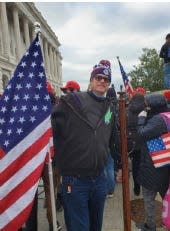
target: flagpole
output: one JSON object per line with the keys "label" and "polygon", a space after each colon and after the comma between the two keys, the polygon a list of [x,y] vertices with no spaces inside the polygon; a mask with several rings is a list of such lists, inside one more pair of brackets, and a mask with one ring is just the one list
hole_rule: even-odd
{"label": "flagpole", "polygon": [[120,91],[119,93],[118,91],[119,97],[119,112],[120,130],[120,135],[121,147],[122,165],[122,185],[123,191],[122,189],[123,199],[123,206],[124,224],[124,231],[131,231],[131,216],[130,201],[129,182],[128,160],[127,142],[126,125],[126,116],[125,97],[125,92],[122,91],[122,86],[121,84]]}
{"label": "flagpole", "polygon": [[49,176],[50,188],[51,207],[52,211],[53,226],[53,230],[55,231],[55,230],[59,231],[58,230],[57,226],[56,213],[55,199],[54,190],[53,174],[52,165],[52,161],[50,151],[49,154],[48,169]]}
{"label": "flagpole", "polygon": [[[56,214],[55,197],[54,192],[53,172],[52,169],[52,161],[50,151],[48,153],[48,173],[49,177],[50,189],[50,195],[51,203],[52,215],[53,225],[53,229],[54,231],[56,230],[58,231],[57,225]],[[35,33],[38,34],[39,38],[39,42],[40,41],[40,37],[41,31],[40,23],[36,22],[34,23],[35,29]]]}

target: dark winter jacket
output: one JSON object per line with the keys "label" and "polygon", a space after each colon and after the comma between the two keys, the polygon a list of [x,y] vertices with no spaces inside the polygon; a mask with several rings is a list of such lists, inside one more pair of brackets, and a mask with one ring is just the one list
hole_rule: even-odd
{"label": "dark winter jacket", "polygon": [[153,191],[158,192],[163,196],[165,193],[168,187],[170,178],[170,168],[168,167],[155,168],[153,164],[146,145],[146,141],[158,137],[163,134],[167,132],[167,128],[165,123],[161,116],[158,114],[166,111],[167,107],[165,99],[162,95],[151,95],[146,97],[146,100],[148,104],[151,108],[151,110],[147,117],[148,118],[143,117],[139,117],[138,122],[138,134],[143,143],[142,142],[141,151],[141,160],[139,172],[138,181],[142,186],[148,189]]}
{"label": "dark winter jacket", "polygon": [[163,58],[164,59],[164,63],[170,63],[170,44],[169,46],[166,42],[162,47],[160,53],[160,58]]}
{"label": "dark winter jacket", "polygon": [[141,94],[136,94],[131,100],[128,106],[127,111],[127,122],[128,140],[128,151],[135,150],[140,150],[140,141],[138,137],[137,131],[138,115],[141,111],[145,109],[144,98],[145,97]]}
{"label": "dark winter jacket", "polygon": [[[90,112],[86,110],[86,108],[83,101],[86,105],[89,99],[91,106],[90,110],[94,111],[93,103],[96,106],[96,99],[92,97],[89,93],[85,92],[81,92],[79,93],[73,93],[68,95],[61,98],[60,102],[52,114],[52,122],[54,130],[54,145],[57,152],[57,164],[61,175],[80,176],[95,176],[99,174],[104,168],[108,159],[109,149],[111,149],[111,152],[115,154],[116,144],[118,143],[117,130],[115,126],[115,116],[113,112],[112,104],[106,99],[99,102],[98,103],[102,110],[99,118],[96,125],[89,120]],[[92,118],[95,122],[96,118],[95,112]],[[120,157],[116,157],[116,161],[120,161]],[[96,107],[96,113],[98,113],[98,109]],[[105,116],[110,112],[110,116]]]}

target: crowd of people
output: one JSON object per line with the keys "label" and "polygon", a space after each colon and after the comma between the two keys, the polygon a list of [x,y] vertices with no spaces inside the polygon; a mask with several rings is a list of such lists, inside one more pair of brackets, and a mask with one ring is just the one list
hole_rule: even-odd
{"label": "crowd of people", "polygon": [[[122,182],[122,172],[121,155],[119,135],[119,111],[116,93],[113,85],[110,86],[112,78],[111,65],[108,60],[101,60],[98,64],[94,66],[91,72],[87,91],[80,91],[80,85],[75,81],[68,81],[65,86],[61,88],[63,95],[58,99],[53,88],[48,82],[47,87],[53,107],[51,117],[53,132],[54,147],[55,153],[52,164],[53,168],[53,179],[56,190],[56,207],[58,212],[64,210],[64,215],[67,231],[101,231],[102,226],[104,206],[106,198],[114,196],[115,182]],[[127,128],[128,150],[129,155],[132,165],[132,173],[134,185],[134,195],[139,196],[142,190],[146,215],[146,222],[142,224],[138,224],[141,231],[155,231],[156,227],[154,213],[155,197],[158,192],[163,198],[168,188],[170,181],[170,168],[167,164],[159,168],[155,167],[147,146],[149,141],[169,132],[169,128],[162,115],[170,116],[169,107],[170,91],[165,89],[164,94],[151,94],[147,95],[144,88],[137,86],[133,94],[128,100],[126,104],[127,110]],[[44,183],[49,231],[53,231],[52,214],[50,195],[50,191],[47,166],[45,166],[42,177]],[[33,208],[24,229],[26,231],[37,231],[37,194],[36,194]],[[57,220],[58,231],[63,229]],[[161,54],[163,58],[163,50]]]}

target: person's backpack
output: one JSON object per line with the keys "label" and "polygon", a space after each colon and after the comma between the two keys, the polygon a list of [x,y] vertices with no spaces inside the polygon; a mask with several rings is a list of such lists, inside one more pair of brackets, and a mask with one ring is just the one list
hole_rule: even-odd
{"label": "person's backpack", "polygon": [[162,219],[163,223],[166,227],[166,228],[170,229],[170,184],[169,187],[167,191],[163,200],[163,204],[162,215]]}

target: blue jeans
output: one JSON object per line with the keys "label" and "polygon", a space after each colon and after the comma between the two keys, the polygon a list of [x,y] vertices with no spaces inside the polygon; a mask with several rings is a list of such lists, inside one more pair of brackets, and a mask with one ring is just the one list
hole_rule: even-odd
{"label": "blue jeans", "polygon": [[164,87],[165,89],[169,89],[170,87],[170,63],[165,63],[164,66]]}
{"label": "blue jeans", "polygon": [[114,191],[115,186],[115,182],[114,167],[114,161],[112,157],[111,156],[110,154],[109,157],[107,164],[105,168],[105,172],[107,183],[107,190],[108,190],[107,192],[109,193]]}
{"label": "blue jeans", "polygon": [[61,190],[62,202],[64,210],[64,214],[67,231],[101,231],[102,227],[103,214],[104,208],[104,204],[106,197],[107,193],[106,180],[104,173],[100,175],[95,177],[81,177],[63,176]]}

